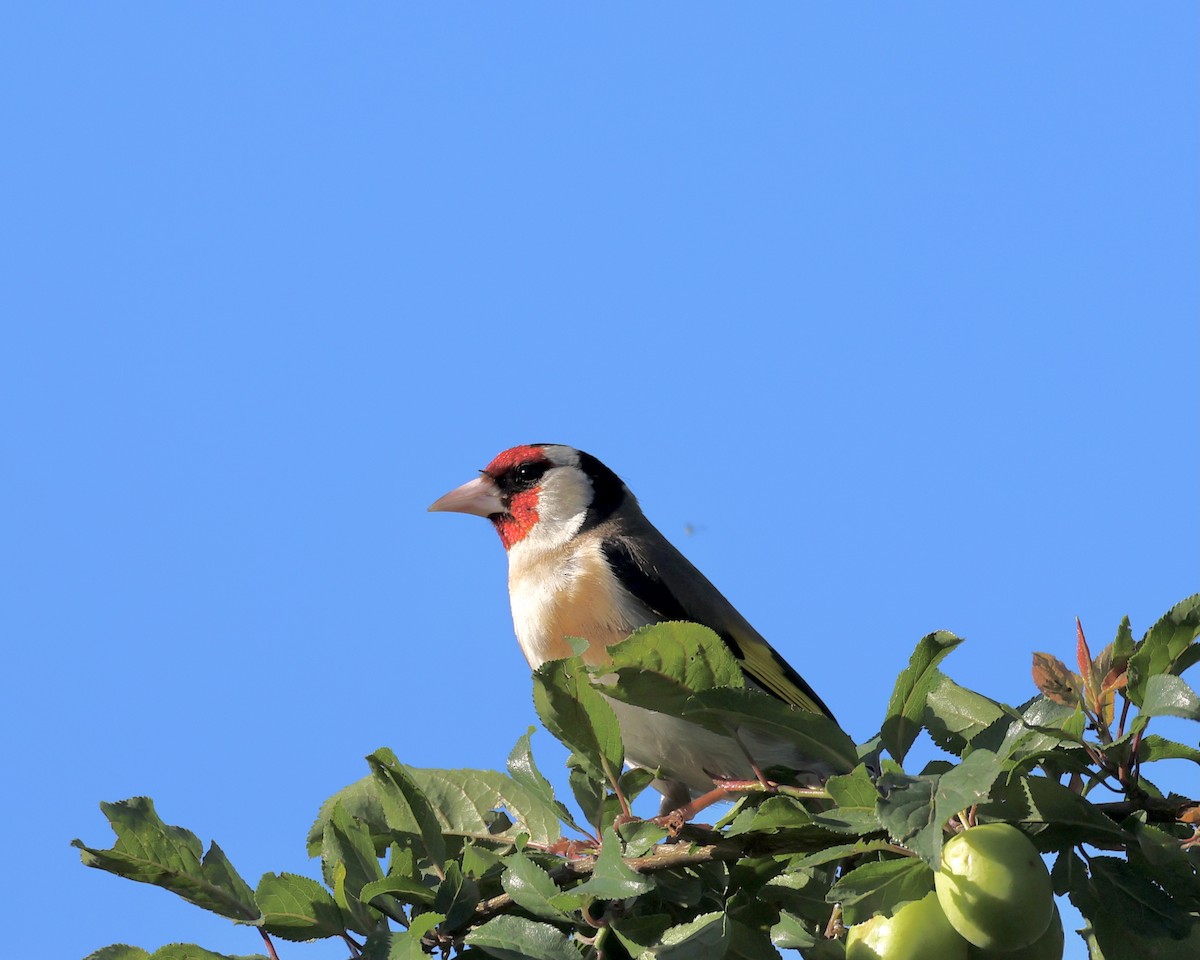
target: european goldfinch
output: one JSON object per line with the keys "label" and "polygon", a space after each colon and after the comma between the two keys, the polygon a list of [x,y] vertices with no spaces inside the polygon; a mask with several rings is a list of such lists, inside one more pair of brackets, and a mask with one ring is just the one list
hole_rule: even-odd
{"label": "european goldfinch", "polygon": [[[833,718],[831,712],[806,681],[769,645],[710,582],[645,518],[634,495],[615,473],[591,455],[561,444],[533,444],[514,447],[497,455],[479,476],[439,498],[428,510],[468,513],[490,519],[508,555],[510,604],[517,639],[531,667],[572,654],[567,636],[587,639],[585,662],[605,663],[607,647],[627,637],[635,628],[662,621],[686,620],[706,625],[721,637],[739,661],[749,684],[786,702]],[[784,767],[810,778],[829,771],[799,753],[794,744],[742,728],[737,741],[676,718],[609,699],[621,727],[628,763],[660,772],[654,786],[663,794],[663,812],[687,805],[691,798],[713,789],[714,780],[749,780],[768,767]]]}

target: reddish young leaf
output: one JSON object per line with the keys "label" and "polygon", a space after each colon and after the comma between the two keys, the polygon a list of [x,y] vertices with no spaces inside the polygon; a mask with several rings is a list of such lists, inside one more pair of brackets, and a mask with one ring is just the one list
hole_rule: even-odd
{"label": "reddish young leaf", "polygon": [[1052,655],[1034,652],[1033,657],[1032,677],[1035,685],[1042,694],[1052,701],[1067,706],[1075,706],[1079,704],[1082,681],[1080,677],[1067,669],[1066,665]]}

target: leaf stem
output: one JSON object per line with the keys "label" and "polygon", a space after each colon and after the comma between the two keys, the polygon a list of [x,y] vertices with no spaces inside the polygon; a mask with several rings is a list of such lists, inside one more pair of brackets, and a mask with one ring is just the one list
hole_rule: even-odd
{"label": "leaf stem", "polygon": [[279,958],[269,934],[261,927],[258,928],[266,947],[270,960],[279,960]]}

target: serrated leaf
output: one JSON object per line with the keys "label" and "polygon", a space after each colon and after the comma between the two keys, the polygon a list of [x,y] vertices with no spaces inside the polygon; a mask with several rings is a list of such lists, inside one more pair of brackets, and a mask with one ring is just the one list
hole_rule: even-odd
{"label": "serrated leaf", "polygon": [[1080,703],[1082,694],[1083,680],[1079,675],[1071,671],[1057,658],[1050,654],[1035,652],[1033,656],[1032,676],[1034,684],[1042,695],[1057,704],[1073,707]]}
{"label": "serrated leaf", "polygon": [[815,933],[809,929],[809,925],[800,917],[787,911],[780,911],[780,917],[779,922],[772,926],[770,932],[771,940],[778,949],[794,949],[799,950],[816,945],[817,939]]}
{"label": "serrated leaf", "polygon": [[565,933],[549,924],[517,916],[500,915],[472,930],[464,939],[469,946],[481,948],[498,960],[580,960],[582,954],[568,939]]}
{"label": "serrated leaf", "polygon": [[669,835],[668,831],[664,828],[650,820],[635,820],[623,823],[618,828],[618,832],[625,846],[625,856],[630,857],[639,857],[648,854],[653,847]]}
{"label": "serrated leaf", "polygon": [[739,919],[742,913],[734,913],[731,907],[728,918],[729,936],[725,957],[729,960],[781,960],[779,952],[775,948],[765,926],[775,920],[775,913],[771,910],[769,917],[743,922]]}
{"label": "serrated leaf", "polygon": [[640,628],[623,641],[608,648],[612,663],[597,669],[613,676],[613,681],[604,683],[604,693],[622,701],[672,715],[680,715],[691,694],[715,688],[744,686],[744,673],[726,645],[714,631],[697,623],[679,622],[663,622]]}
{"label": "serrated leaf", "polygon": [[340,805],[355,819],[367,825],[375,842],[377,853],[382,854],[392,841],[380,794],[380,789],[373,776],[369,775],[343,788],[323,802],[307,837],[307,849],[310,857],[319,856],[326,824],[335,806]]}
{"label": "serrated leaf", "polygon": [[162,947],[150,954],[148,960],[268,960],[261,954],[246,955],[227,955],[214,952],[194,944],[182,943],[174,943]]}
{"label": "serrated leaf", "polygon": [[843,876],[832,886],[826,898],[829,903],[841,903],[845,922],[852,925],[865,921],[877,913],[890,916],[905,903],[922,899],[933,889],[933,871],[921,859],[907,857],[860,865]]}
{"label": "serrated leaf", "polygon": [[665,931],[658,944],[647,951],[642,957],[663,960],[718,960],[726,955],[730,933],[726,915],[722,912],[705,913],[688,922],[674,926]]}
{"label": "serrated leaf", "polygon": [[759,899],[782,910],[787,910],[813,923],[819,923],[823,926],[829,919],[830,909],[826,899],[832,879],[831,872],[820,867],[807,867],[797,866],[798,858],[793,857],[787,862],[785,872],[768,880],[759,891]]}
{"label": "serrated leaf", "polygon": [[1071,725],[1084,722],[1080,708],[1056,703],[1044,697],[1037,697],[1022,709],[1021,718],[1013,721],[996,752],[1003,759],[1018,761],[1033,756],[1039,756],[1055,749],[1065,742],[1076,743],[1079,737]]}
{"label": "serrated leaf", "polygon": [[534,673],[534,703],[539,717],[550,732],[573,751],[581,769],[592,779],[611,784],[616,783],[624,763],[624,752],[618,722],[612,708],[593,684],[581,657],[544,662]]}
{"label": "serrated leaf", "polygon": [[1139,758],[1142,763],[1171,759],[1181,759],[1200,764],[1200,750],[1194,747],[1169,740],[1157,735],[1149,735],[1142,739],[1139,749]]}
{"label": "serrated leaf", "polygon": [[833,773],[852,771],[858,764],[857,748],[852,739],[831,718],[795,707],[755,690],[720,688],[699,693],[690,698],[682,716],[717,732],[725,733],[731,730],[749,729],[792,743],[803,757],[828,764]]}
{"label": "serrated leaf", "polygon": [[363,903],[371,905],[378,897],[389,896],[407,905],[431,906],[434,902],[435,890],[413,878],[397,874],[390,874],[382,878],[365,884],[359,891],[359,897]]}
{"label": "serrated leaf", "polygon": [[581,833],[587,832],[578,825],[567,807],[557,799],[552,786],[540,771],[536,764],[532,753],[531,739],[536,727],[529,726],[525,734],[519,738],[509,755],[507,762],[507,769],[511,778],[544,804],[553,807],[561,821]]}
{"label": "serrated leaf", "polygon": [[865,766],[860,764],[851,774],[829,777],[825,785],[834,804],[833,808],[820,811],[813,816],[813,822],[822,827],[840,832],[870,833],[883,829],[877,813],[878,792],[872,779]]}
{"label": "serrated leaf", "polygon": [[433,906],[434,911],[442,914],[446,917],[444,924],[449,930],[454,930],[470,921],[474,916],[480,897],[479,886],[475,881],[463,874],[457,861],[452,860],[447,862],[445,869],[445,877],[436,889]]}
{"label": "serrated leaf", "polygon": [[366,758],[380,792],[380,798],[388,825],[391,830],[410,835],[420,844],[422,851],[439,875],[446,860],[446,850],[440,823],[429,801],[409,768],[399,762],[391,750],[382,747]]}
{"label": "serrated leaf", "polygon": [[311,878],[291,873],[267,873],[262,876],[254,895],[261,914],[260,926],[270,934],[294,941],[310,940],[341,935],[346,928],[338,907],[329,891]]}
{"label": "serrated leaf", "polygon": [[370,934],[382,920],[360,901],[361,890],[368,884],[382,878],[382,872],[368,828],[340,806],[335,806],[326,824],[321,849],[322,875],[342,913],[343,919],[349,927],[363,934]]}
{"label": "serrated leaf", "polygon": [[648,893],[655,886],[653,878],[638,873],[628,866],[622,858],[621,842],[615,831],[611,827],[604,832],[600,851],[591,875],[584,883],[571,889],[570,894],[601,899],[622,899]]}
{"label": "serrated leaf", "polygon": [[937,818],[935,804],[938,777],[916,777],[890,773],[880,776],[878,783],[880,796],[877,802],[877,812],[880,820],[892,838],[930,861],[940,856],[941,822]]}
{"label": "serrated leaf", "polygon": [[211,844],[208,853],[202,856],[202,846],[196,835],[181,827],[167,825],[158,816],[150,798],[138,797],[116,803],[101,803],[101,807],[118,839],[109,850],[91,849],[77,839],[71,843],[80,850],[82,863],[137,881],[160,886],[196,905],[230,919],[252,922],[259,916],[252,891],[228,861],[224,853],[215,842]]}
{"label": "serrated leaf", "polygon": [[1184,679],[1177,676],[1160,674],[1149,677],[1145,685],[1140,714],[1141,717],[1164,716],[1173,716],[1200,721],[1200,698]]}
{"label": "serrated leaf", "polygon": [[502,876],[502,886],[515,903],[536,917],[557,922],[570,922],[570,916],[562,907],[562,901],[555,902],[563,893],[547,872],[522,853],[517,853],[504,858],[505,872]]}
{"label": "serrated leaf", "polygon": [[937,631],[926,636],[918,643],[906,668],[899,675],[890,699],[880,736],[885,749],[901,764],[920,730],[926,707],[927,697],[939,674],[935,667],[963,640],[946,631]]}
{"label": "serrated leaf", "polygon": [[671,925],[671,917],[665,914],[649,914],[651,915],[617,918],[612,924],[612,931],[633,957],[640,957],[650,947],[658,943],[664,933]]}
{"label": "serrated leaf", "polygon": [[1042,849],[1082,842],[1108,843],[1129,841],[1129,835],[1085,798],[1056,782],[1043,776],[1022,776],[1009,787],[1021,793],[1019,798],[1003,798],[996,806],[989,805],[982,811],[1008,821],[1034,827],[1034,840]]}
{"label": "serrated leaf", "polygon": [[428,912],[413,917],[407,930],[393,932],[389,931],[374,934],[367,940],[361,955],[361,960],[428,960],[429,955],[422,945],[421,939],[446,918],[440,914]]}
{"label": "serrated leaf", "polygon": [[1136,706],[1142,706],[1150,678],[1159,675],[1180,673],[1196,661],[1191,649],[1200,632],[1200,594],[1194,594],[1177,604],[1153,625],[1135,649],[1129,661],[1127,695]]}
{"label": "serrated leaf", "polygon": [[124,944],[114,944],[102,948],[88,955],[84,960],[147,960],[149,953],[142,948]]}
{"label": "serrated leaf", "polygon": [[926,699],[926,711],[923,718],[924,726],[937,746],[957,756],[962,756],[966,746],[986,731],[995,730],[1000,725],[1007,727],[1009,712],[997,702],[959,685],[938,671]]}
{"label": "serrated leaf", "polygon": [[[559,805],[498,771],[459,769],[455,770],[407,767],[407,771],[430,804],[442,830],[449,832],[482,833],[513,837],[523,832],[536,844],[550,844],[561,837]],[[495,810],[505,810],[513,823],[502,830],[495,829],[488,818]]]}
{"label": "serrated leaf", "polygon": [[749,833],[764,833],[773,834],[783,830],[793,831],[812,827],[814,818],[798,800],[784,796],[769,796],[753,807],[746,809],[725,831],[726,836],[733,837]]}
{"label": "serrated leaf", "polygon": [[793,865],[797,867],[815,867],[840,860],[871,853],[894,850],[894,845],[889,839],[861,839],[850,844],[841,844],[826,848],[798,858],[793,861]]}

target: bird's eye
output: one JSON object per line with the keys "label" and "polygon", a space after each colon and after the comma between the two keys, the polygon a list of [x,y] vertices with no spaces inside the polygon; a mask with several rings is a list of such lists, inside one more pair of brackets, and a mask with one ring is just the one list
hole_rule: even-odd
{"label": "bird's eye", "polygon": [[504,473],[498,482],[502,489],[512,492],[518,492],[531,489],[538,484],[551,465],[546,462],[535,462],[518,463]]}

